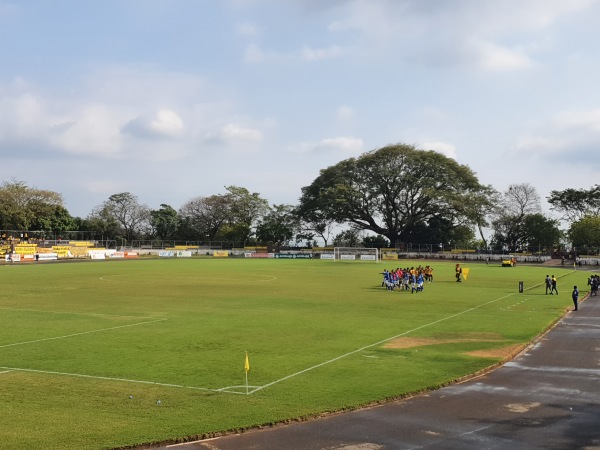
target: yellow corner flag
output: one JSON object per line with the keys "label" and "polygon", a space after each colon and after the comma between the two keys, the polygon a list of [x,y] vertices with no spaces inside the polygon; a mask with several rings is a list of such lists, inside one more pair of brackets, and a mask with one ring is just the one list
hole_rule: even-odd
{"label": "yellow corner flag", "polygon": [[466,281],[468,278],[469,272],[469,268],[463,268],[462,271],[463,276]]}
{"label": "yellow corner flag", "polygon": [[246,373],[250,371],[250,368],[248,354],[246,351],[244,367]]}

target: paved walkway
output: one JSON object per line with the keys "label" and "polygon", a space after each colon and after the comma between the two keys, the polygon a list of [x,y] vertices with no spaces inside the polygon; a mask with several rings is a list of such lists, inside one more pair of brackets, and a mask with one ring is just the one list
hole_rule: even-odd
{"label": "paved walkway", "polygon": [[581,304],[579,310],[567,313],[557,326],[526,352],[491,373],[472,380],[411,398],[357,411],[335,415],[321,419],[190,443],[160,447],[171,450],[232,450],[249,449],[272,450],[316,450],[445,449],[600,449],[600,297],[591,297]]}

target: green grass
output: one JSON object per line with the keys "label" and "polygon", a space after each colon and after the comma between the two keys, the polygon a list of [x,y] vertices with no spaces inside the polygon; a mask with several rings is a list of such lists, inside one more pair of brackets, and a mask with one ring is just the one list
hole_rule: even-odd
{"label": "green grass", "polygon": [[[498,363],[498,358],[469,356],[470,351],[500,349],[529,342],[557,320],[570,304],[570,291],[574,283],[584,287],[587,274],[552,268],[559,279],[560,296],[545,296],[542,282],[549,269],[520,266],[513,268],[473,264],[467,281],[455,284],[453,263],[434,262],[435,280],[422,293],[388,292],[380,287],[380,271],[389,264],[288,260],[178,259],[0,266],[2,293],[0,300],[0,438],[3,449],[97,449],[188,438],[350,408],[439,386]],[[393,338],[429,338],[431,344],[396,349],[384,345]],[[250,359],[249,387],[250,395],[246,395],[244,364],[245,350]],[[526,292],[518,294],[518,281],[524,281]]]}

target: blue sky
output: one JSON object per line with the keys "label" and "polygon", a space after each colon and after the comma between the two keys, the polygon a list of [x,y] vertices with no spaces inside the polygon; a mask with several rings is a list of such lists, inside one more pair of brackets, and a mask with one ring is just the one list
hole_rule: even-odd
{"label": "blue sky", "polygon": [[388,144],[401,142],[439,151],[474,169],[481,182],[502,191],[511,184],[530,182],[544,199],[552,189],[588,188],[597,183],[600,166],[600,26],[600,0],[202,0],[0,1],[0,152],[4,181],[21,180],[33,187],[61,192],[71,214],[84,217],[112,194],[129,191],[153,209],[165,202],[177,209],[194,197],[225,193],[225,186],[237,185],[259,193],[272,204],[296,204],[303,186],[309,185],[323,168]]}

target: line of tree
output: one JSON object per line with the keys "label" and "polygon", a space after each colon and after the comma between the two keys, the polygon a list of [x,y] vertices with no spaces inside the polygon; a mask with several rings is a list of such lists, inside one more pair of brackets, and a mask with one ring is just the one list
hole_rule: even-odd
{"label": "line of tree", "polygon": [[[552,210],[561,215],[559,221],[542,213],[541,200],[535,188],[528,183],[514,184],[502,193],[490,186],[481,184],[472,169],[436,152],[417,149],[411,145],[395,144],[371,151],[323,169],[311,184],[302,188],[298,205],[271,204],[259,194],[237,186],[225,186],[225,193],[193,197],[178,209],[164,203],[154,210],[129,192],[116,193],[94,208],[87,218],[72,217],[66,208],[61,194],[28,186],[24,181],[5,181],[0,187],[0,230],[31,230],[57,235],[77,230],[107,239],[128,241],[157,239],[179,241],[226,241],[247,244],[270,244],[276,246],[325,244],[350,246],[395,247],[408,243],[516,251],[531,248],[550,251],[568,242],[581,253],[597,253],[600,248],[600,185],[588,189],[552,191],[547,200]],[[484,232],[485,228],[493,230],[489,242]],[[566,233],[559,228],[561,221],[567,225]]]}

